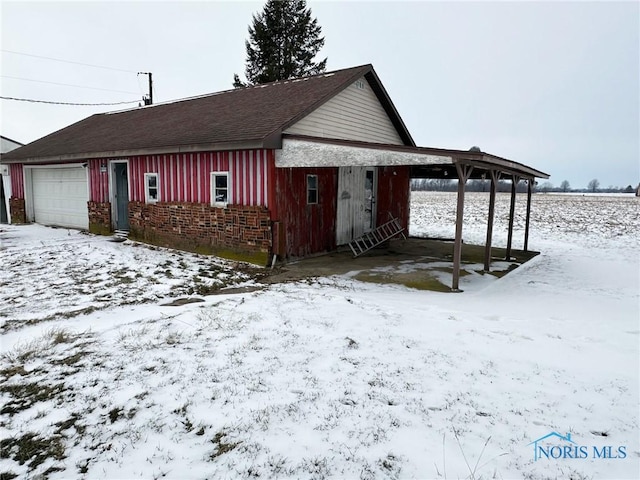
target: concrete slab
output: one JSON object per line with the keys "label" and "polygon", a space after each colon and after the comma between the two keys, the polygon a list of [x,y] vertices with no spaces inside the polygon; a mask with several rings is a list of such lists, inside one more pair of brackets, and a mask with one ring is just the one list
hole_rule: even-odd
{"label": "concrete slab", "polygon": [[[392,240],[358,258],[353,258],[351,251],[347,248],[314,257],[289,262],[275,267],[263,281],[270,283],[276,283],[337,275],[369,282],[399,284],[418,289],[451,292],[451,282],[446,280],[452,274],[453,241],[444,239],[409,238]],[[475,274],[501,277],[537,255],[538,252],[512,250],[512,259],[505,260],[506,250],[502,248],[493,248],[492,253],[492,267],[489,273],[483,272],[484,254],[484,246],[464,244],[462,249],[461,276]]]}

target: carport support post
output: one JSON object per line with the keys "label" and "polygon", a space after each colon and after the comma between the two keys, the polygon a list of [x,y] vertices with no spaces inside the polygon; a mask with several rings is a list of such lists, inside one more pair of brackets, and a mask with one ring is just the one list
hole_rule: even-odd
{"label": "carport support post", "polygon": [[492,242],[492,235],[494,219],[495,200],[498,178],[498,172],[494,170],[490,170],[491,182],[489,206],[487,226],[487,232],[485,248],[484,271],[489,273],[490,269],[491,254]]}
{"label": "carport support post", "polygon": [[509,219],[508,230],[508,234],[506,254],[506,260],[510,260],[511,256],[513,233],[513,229],[515,209],[516,193],[516,188],[520,178],[516,175],[512,175],[511,182],[511,197]]}
{"label": "carport support post", "polygon": [[464,201],[465,189],[466,183],[473,169],[473,167],[469,165],[462,165],[458,162],[455,162],[458,178],[457,200],[456,221],[456,229],[454,246],[452,291],[459,292],[459,283],[461,256],[462,230],[463,224]]}
{"label": "carport support post", "polygon": [[534,182],[534,178],[529,178],[527,181],[528,186],[527,191],[527,195],[526,218],[525,224],[524,245],[524,251],[527,252],[528,250],[528,242],[530,222],[530,217],[533,182]]}

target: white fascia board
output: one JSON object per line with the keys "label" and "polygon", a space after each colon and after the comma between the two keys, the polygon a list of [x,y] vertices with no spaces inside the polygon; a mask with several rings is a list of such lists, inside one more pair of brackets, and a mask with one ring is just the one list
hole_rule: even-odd
{"label": "white fascia board", "polygon": [[357,147],[339,144],[333,144],[322,142],[315,142],[292,139],[283,139],[282,148],[275,151],[275,165],[279,168],[304,167],[334,167],[357,166],[406,166],[417,165],[450,164],[454,163],[452,157],[415,152],[404,152],[377,148]]}

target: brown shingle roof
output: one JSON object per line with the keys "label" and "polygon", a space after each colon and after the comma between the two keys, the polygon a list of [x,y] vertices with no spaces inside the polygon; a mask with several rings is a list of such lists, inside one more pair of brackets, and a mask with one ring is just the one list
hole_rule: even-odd
{"label": "brown shingle roof", "polygon": [[413,140],[370,64],[308,77],[225,91],[193,98],[124,111],[96,114],[15,150],[3,156],[2,161],[26,161],[59,160],[130,154],[137,152],[154,152],[158,153],[221,148],[273,148],[279,145],[281,132],[314,110],[362,76],[366,76],[406,145],[413,145]]}

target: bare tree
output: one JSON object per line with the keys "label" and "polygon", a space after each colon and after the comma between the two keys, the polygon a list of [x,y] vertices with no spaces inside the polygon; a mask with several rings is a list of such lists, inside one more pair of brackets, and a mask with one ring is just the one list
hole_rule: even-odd
{"label": "bare tree", "polygon": [[588,190],[594,193],[597,192],[598,189],[600,185],[600,183],[598,179],[593,179],[588,183],[587,188]]}
{"label": "bare tree", "polygon": [[554,189],[552,182],[547,181],[545,182],[544,182],[540,185],[539,190],[544,193],[546,193]]}
{"label": "bare tree", "polygon": [[568,180],[563,180],[560,186],[561,191],[565,193],[569,191],[570,189],[570,184]]}

